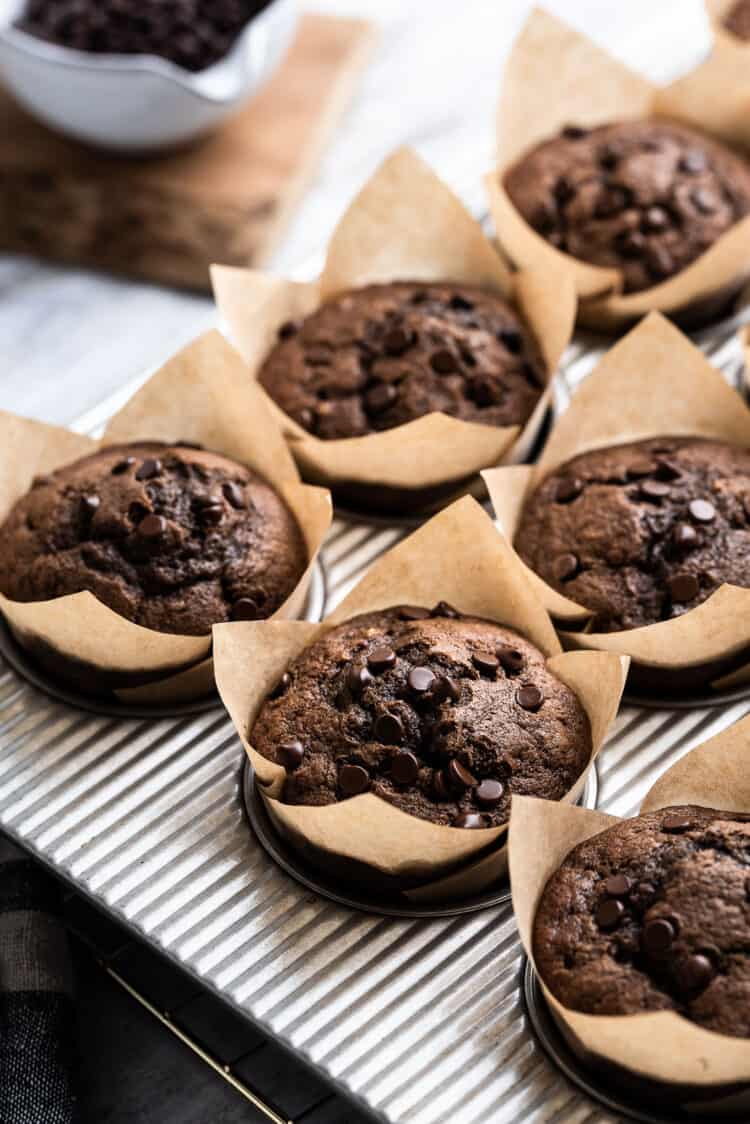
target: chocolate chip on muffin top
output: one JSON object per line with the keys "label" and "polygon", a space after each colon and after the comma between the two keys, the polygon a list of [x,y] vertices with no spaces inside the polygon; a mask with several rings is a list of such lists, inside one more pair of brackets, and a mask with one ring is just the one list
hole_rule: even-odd
{"label": "chocolate chip on muffin top", "polygon": [[653,119],[621,122],[590,129],[568,126],[559,136],[539,144],[517,162],[505,175],[504,185],[513,203],[530,225],[556,248],[595,266],[618,269],[623,273],[625,293],[646,289],[678,273],[708,249],[729,228],[750,212],[750,165],[721,144],[681,125]]}
{"label": "chocolate chip on muffin top", "polygon": [[571,789],[591,758],[591,734],[586,714],[575,694],[548,670],[542,653],[519,635],[493,622],[462,616],[443,602],[431,610],[406,606],[361,615],[328,630],[293,662],[262,709],[249,735],[255,750],[288,770],[281,800],[291,804],[325,805],[370,791],[409,814],[440,824],[473,829],[505,823],[512,791],[558,800]]}
{"label": "chocolate chip on muffin top", "polygon": [[514,310],[495,293],[463,285],[396,282],[352,290],[329,301],[301,323],[285,323],[279,331],[279,340],[260,372],[259,381],[279,406],[303,428],[322,439],[348,438],[388,429],[438,410],[461,420],[499,426],[522,425],[528,420],[546,384],[545,368],[537,346]]}
{"label": "chocolate chip on muffin top", "polygon": [[193,447],[145,442],[129,445],[111,446],[34,481],[31,490],[16,503],[0,529],[0,591],[10,599],[23,602],[46,600],[87,590],[123,617],[155,630],[191,635],[207,635],[213,624],[231,619],[257,619],[269,616],[280,607],[299,582],[307,563],[307,550],[297,521],[281,496],[260,475],[224,457]]}
{"label": "chocolate chip on muffin top", "polygon": [[649,813],[619,823],[576,846],[546,884],[533,927],[534,956],[540,975],[554,996],[567,1007],[592,1014],[623,1015],[656,1010],[673,1010],[717,1033],[750,1036],[750,845],[750,817],[683,805]]}
{"label": "chocolate chip on muffin top", "polygon": [[665,437],[597,450],[580,455],[549,474],[525,503],[514,545],[524,561],[554,589],[594,613],[593,631],[620,631],[672,618],[704,602],[723,582],[750,588],[750,451],[710,440]]}

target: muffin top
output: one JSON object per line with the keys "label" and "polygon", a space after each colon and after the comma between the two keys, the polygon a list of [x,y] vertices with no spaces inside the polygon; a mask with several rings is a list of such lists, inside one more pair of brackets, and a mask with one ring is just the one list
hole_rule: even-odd
{"label": "muffin top", "polygon": [[736,37],[744,41],[750,40],[750,0],[739,0],[729,11],[724,21],[724,27]]}
{"label": "muffin top", "polygon": [[724,146],[684,126],[654,119],[621,122],[589,129],[570,126],[554,138],[537,145],[506,173],[504,184],[509,197],[528,223],[556,248],[595,266],[619,269],[623,273],[625,293],[647,289],[678,273],[708,249],[726,231],[750,211],[750,166]]}
{"label": "muffin top", "polygon": [[288,770],[282,797],[285,803],[326,805],[369,790],[409,814],[440,824],[468,828],[491,827],[507,822],[512,791],[557,800],[569,790],[586,767],[592,750],[588,718],[575,694],[547,670],[543,654],[518,634],[490,621],[462,616],[443,602],[431,610],[406,606],[360,615],[327,631],[295,660],[261,710],[249,738],[257,751]]}
{"label": "muffin top", "polygon": [[17,502],[0,529],[0,591],[12,600],[24,602],[46,600],[86,590],[126,619],[155,630],[190,635],[209,634],[212,624],[228,620],[265,618],[277,610],[295,588],[308,562],[302,532],[284,500],[262,477],[228,458],[190,446],[144,442],[110,446],[34,481],[30,491]]}
{"label": "muffin top", "polygon": [[389,429],[437,410],[465,421],[497,426],[522,425],[530,416],[547,382],[544,365],[535,343],[512,307],[495,293],[463,285],[399,282],[369,286],[347,292],[329,301],[301,323],[285,323],[279,331],[279,341],[262,367],[258,380],[278,405],[304,429],[322,439],[347,438]]}
{"label": "muffin top", "polygon": [[593,631],[602,632],[630,629],[673,618],[702,603],[724,582],[750,588],[750,451],[709,440],[664,437],[592,451],[576,457],[548,475],[525,503],[514,544],[522,559],[555,590],[593,612]]}
{"label": "muffin top", "polygon": [[741,1037],[750,1036],[750,824],[747,816],[689,806],[667,808],[623,821],[577,845],[549,880],[542,895],[533,927],[534,956],[540,975],[554,996],[566,1007],[591,1014],[622,1015],[658,1010],[673,1010],[711,1030]]}

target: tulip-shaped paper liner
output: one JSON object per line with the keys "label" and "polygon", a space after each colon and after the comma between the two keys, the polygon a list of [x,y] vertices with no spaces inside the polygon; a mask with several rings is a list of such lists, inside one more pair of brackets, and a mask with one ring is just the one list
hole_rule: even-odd
{"label": "tulip-shaped paper liner", "polygon": [[286,321],[302,318],[343,290],[392,281],[455,282],[491,289],[513,302],[538,345],[547,373],[548,385],[526,426],[496,427],[458,420],[435,412],[397,427],[361,437],[325,441],[311,435],[273,404],[305,480],[331,487],[338,494],[359,496],[359,502],[427,509],[475,481],[479,469],[508,460],[524,460],[532,448],[549,404],[552,377],[571,335],[575,314],[574,286],[555,271],[524,271],[513,278],[477,223],[442,181],[411,150],[403,149],[388,158],[351,204],[332,235],[322,275],[306,285],[259,272],[214,266],[212,276],[217,305],[255,379]]}
{"label": "tulip-shaped paper liner", "polygon": [[[750,447],[750,410],[691,342],[658,313],[652,313],[610,349],[580,388],[556,426],[537,465],[493,469],[483,474],[502,530],[510,543],[515,537],[525,501],[548,474],[576,456],[587,451],[655,437],[694,436],[715,439],[746,448]],[[630,655],[634,671],[657,686],[686,681],[689,669],[706,669],[705,679],[715,679],[714,687],[728,685],[717,677],[739,663],[750,644],[750,589],[724,584],[699,606],[674,619],[622,632],[592,633],[582,629],[591,615],[586,608],[564,597],[527,569],[538,595],[557,624],[566,645]],[[750,680],[750,666],[732,670],[734,682]]]}
{"label": "tulip-shaped paper liner", "polygon": [[[298,521],[308,549],[309,565],[303,577],[277,615],[298,615],[304,603],[312,564],[331,521],[330,495],[324,490],[302,484],[291,456],[262,395],[247,379],[241,356],[216,332],[210,332],[192,343],[166,363],[113,418],[99,443],[60,428],[0,413],[0,428],[5,455],[0,466],[0,523],[37,474],[47,473],[107,445],[140,441],[193,442],[238,461],[263,475],[283,496]],[[137,702],[171,702],[205,694],[212,686],[209,636],[188,636],[163,633],[135,624],[109,608],[87,591],[46,601],[13,602],[0,594],[0,609],[20,643],[51,661],[78,668],[82,678],[114,689],[134,682],[136,686],[120,693]]]}
{"label": "tulip-shaped paper liner", "polygon": [[[434,888],[437,896],[462,895],[464,873],[472,893],[498,881],[505,873],[504,827],[468,830],[437,825],[407,814],[370,792],[326,806],[289,805],[279,801],[286,770],[261,755],[252,747],[252,727],[263,703],[292,660],[329,628],[359,614],[402,604],[430,606],[445,599],[466,614],[497,621],[521,633],[546,655],[550,670],[577,694],[589,717],[592,735],[592,761],[600,748],[619,703],[628,661],[598,653],[561,653],[551,622],[536,598],[518,562],[479,505],[468,496],[450,506],[381,558],[336,610],[320,624],[280,621],[237,623],[214,627],[214,652],[217,687],[251,760],[265,805],[278,829],[294,845],[306,844],[318,853],[346,858],[374,871],[398,887],[430,884],[460,869],[457,878]],[[460,870],[498,843],[495,860],[478,871]],[[565,799],[576,800],[585,782],[586,768]]]}
{"label": "tulip-shaped paper liner", "polygon": [[533,146],[558,134],[565,125],[597,126],[623,120],[650,117],[668,118],[692,127],[743,152],[750,150],[750,73],[738,53],[721,41],[707,61],[671,85],[660,89],[636,74],[585,37],[540,8],[533,9],[506,63],[497,122],[498,168],[487,176],[486,183],[499,243],[512,261],[522,268],[553,269],[573,279],[579,299],[579,320],[591,328],[609,330],[624,326],[652,310],[704,319],[717,314],[750,273],[750,215],[739,221],[684,270],[647,290],[623,295],[623,279],[620,270],[594,266],[556,249],[527,223],[504,190],[503,176]]}
{"label": "tulip-shaped paper liner", "polygon": [[[621,1016],[589,1015],[566,1008],[551,995],[541,980],[544,995],[555,1018],[575,1052],[590,1063],[603,1059],[651,1080],[681,1086],[729,1086],[750,1082],[750,1041],[712,1032],[673,1012],[654,1012]],[[533,963],[533,923],[544,887],[567,855],[579,843],[619,822],[618,817],[590,810],[554,804],[527,797],[513,797],[509,833],[509,867],[515,915],[524,949]],[[643,801],[641,812],[688,804],[729,812],[750,813],[750,718],[746,718],[688,753],[657,781]]]}

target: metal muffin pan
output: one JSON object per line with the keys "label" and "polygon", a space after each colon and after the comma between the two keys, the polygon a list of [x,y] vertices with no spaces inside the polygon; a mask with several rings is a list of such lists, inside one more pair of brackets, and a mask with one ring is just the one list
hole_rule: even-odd
{"label": "metal muffin pan", "polygon": [[[291,877],[258,844],[248,826],[242,804],[240,766],[245,756],[230,721],[220,708],[169,718],[114,717],[81,710],[38,689],[0,657],[0,826],[15,841],[317,1069],[375,1119],[396,1124],[558,1124],[614,1124],[624,1116],[570,1080],[547,1055],[527,1017],[520,980],[523,955],[508,901],[457,916],[412,918],[363,912],[330,900]],[[598,808],[618,815],[633,815],[656,778],[687,751],[750,712],[750,700],[741,697],[720,707],[662,708],[623,707],[598,761]],[[325,612],[331,612],[379,555],[404,537],[405,528],[352,525],[337,518],[322,553],[327,582]],[[570,350],[557,384],[560,409],[591,365],[583,340]],[[131,390],[127,389],[86,416],[76,429],[97,429]],[[710,355],[724,353],[726,337],[703,341]]]}
{"label": "metal muffin pan", "polygon": [[[356,887],[325,876],[323,872],[308,864],[282,839],[272,822],[254,780],[254,773],[250,760],[245,760],[242,774],[242,797],[249,822],[256,837],[271,858],[298,882],[324,897],[349,908],[392,917],[427,918],[457,916],[509,902],[511,898],[509,883],[505,881],[495,890],[458,900],[432,904],[413,903],[401,895],[378,896],[361,893]],[[584,807],[595,808],[598,785],[595,763],[589,771],[584,790],[579,802]]]}

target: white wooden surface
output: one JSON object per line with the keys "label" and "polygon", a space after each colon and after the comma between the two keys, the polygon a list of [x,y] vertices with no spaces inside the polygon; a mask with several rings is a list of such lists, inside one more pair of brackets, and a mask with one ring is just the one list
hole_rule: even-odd
{"label": "white wooden surface", "polygon": [[[380,44],[355,100],[273,265],[280,270],[292,269],[320,248],[342,208],[387,151],[399,143],[410,142],[457,188],[474,185],[491,163],[494,109],[503,59],[531,4],[526,0],[315,0],[302,0],[302,7],[370,18],[380,25]],[[212,305],[205,299],[20,259],[0,258],[0,407],[62,424],[71,420],[143,369],[156,364],[215,320]],[[708,36],[701,0],[550,0],[546,5],[655,78],[667,78],[691,65],[707,46]]]}

